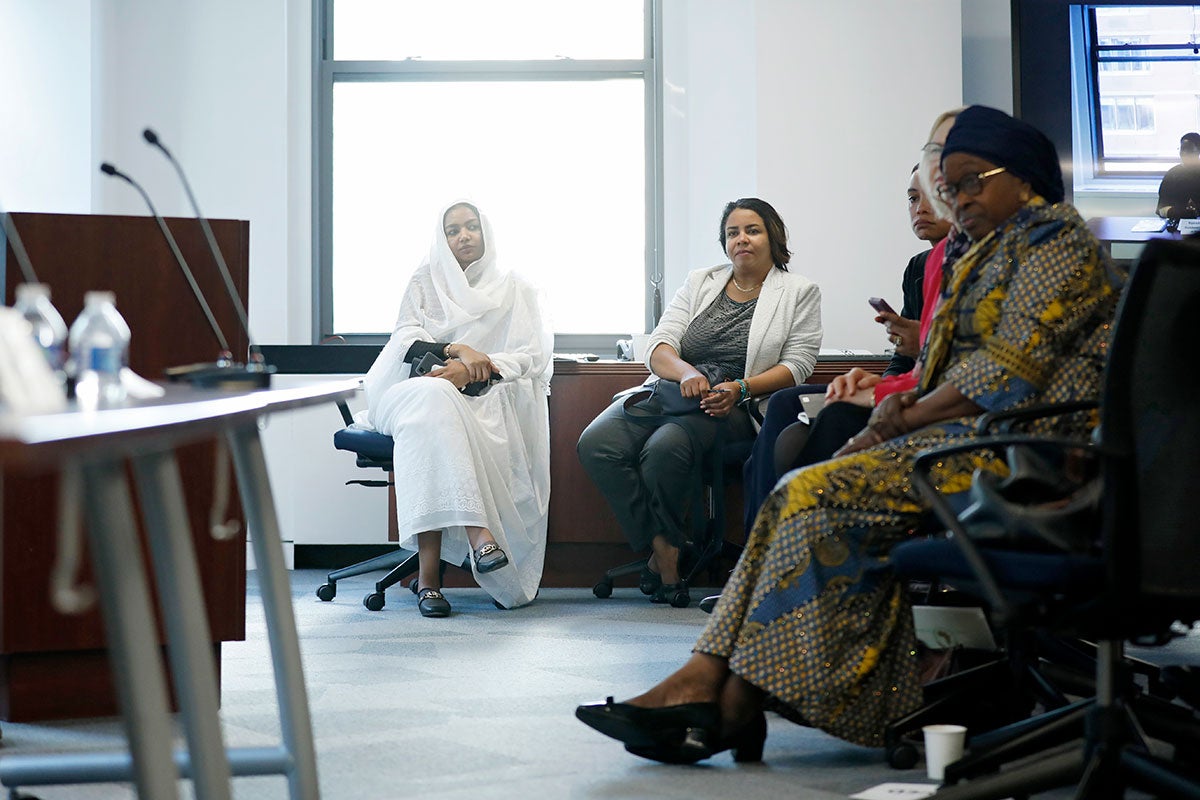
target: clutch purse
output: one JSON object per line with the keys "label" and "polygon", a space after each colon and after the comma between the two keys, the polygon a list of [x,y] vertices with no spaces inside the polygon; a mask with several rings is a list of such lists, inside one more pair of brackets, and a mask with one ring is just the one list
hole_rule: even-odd
{"label": "clutch purse", "polygon": [[[437,367],[444,366],[446,362],[436,356],[431,352],[426,352],[419,360],[412,364],[411,373],[414,377],[424,376]],[[491,381],[478,381],[469,383],[462,389],[462,393],[468,396],[478,396],[490,388],[491,384],[500,380],[501,376],[493,371]]]}

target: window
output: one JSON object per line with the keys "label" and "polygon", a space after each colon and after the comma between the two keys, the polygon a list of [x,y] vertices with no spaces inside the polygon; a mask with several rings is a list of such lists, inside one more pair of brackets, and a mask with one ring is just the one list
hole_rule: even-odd
{"label": "window", "polygon": [[1072,7],[1080,22],[1072,25],[1075,66],[1081,77],[1076,83],[1084,106],[1080,119],[1090,120],[1080,144],[1083,153],[1089,153],[1092,176],[1159,176],[1178,161],[1179,138],[1186,132],[1200,129],[1200,55],[1196,45],[1200,32],[1198,9],[1189,5],[1082,5]]}
{"label": "window", "polygon": [[390,333],[407,279],[427,252],[440,206],[469,197],[492,219],[500,258],[542,288],[561,351],[610,348],[615,336],[646,330],[650,282],[661,275],[654,233],[660,213],[657,158],[654,0],[466,0],[451,4],[412,0],[323,0],[317,42],[320,73],[316,97],[318,230],[317,336],[379,337]]}

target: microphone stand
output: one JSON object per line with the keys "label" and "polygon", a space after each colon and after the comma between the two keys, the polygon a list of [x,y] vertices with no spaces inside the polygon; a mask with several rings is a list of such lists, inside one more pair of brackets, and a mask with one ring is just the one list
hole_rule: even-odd
{"label": "microphone stand", "polygon": [[100,165],[101,171],[108,176],[122,179],[136,189],[143,199],[157,223],[177,263],[180,267],[221,349],[216,361],[168,368],[165,373],[169,380],[186,381],[196,386],[242,388],[249,386],[266,388],[269,384],[269,373],[261,371],[250,372],[244,366],[234,363],[229,346],[174,237],[162,216],[158,213],[149,196],[140,184],[111,164],[106,162]]}
{"label": "microphone stand", "polygon": [[160,150],[172,165],[178,176],[203,232],[208,249],[224,282],[226,290],[231,300],[248,343],[248,361],[244,368],[248,374],[265,375],[263,385],[268,387],[270,380],[269,376],[276,371],[273,366],[266,364],[265,359],[251,334],[246,308],[237,290],[225,260],[217,243],[208,220],[202,213],[191,187],[181,166],[152,129],[144,128],[143,135],[144,141]]}

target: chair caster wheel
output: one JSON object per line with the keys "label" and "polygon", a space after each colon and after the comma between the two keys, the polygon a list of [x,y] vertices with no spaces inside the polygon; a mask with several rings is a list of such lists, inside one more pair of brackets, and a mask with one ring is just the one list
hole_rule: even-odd
{"label": "chair caster wheel", "polygon": [[906,742],[902,742],[888,747],[886,753],[887,762],[892,768],[904,770],[912,769],[916,764],[918,760],[918,752],[915,746]]}
{"label": "chair caster wheel", "polygon": [[336,596],[336,583],[328,582],[316,588],[316,595],[321,601],[328,602],[333,600]]}
{"label": "chair caster wheel", "polygon": [[409,584],[408,587],[415,596],[418,592],[419,587],[418,584],[419,578],[413,578]]}
{"label": "chair caster wheel", "polygon": [[721,596],[719,594],[706,597],[699,601],[698,606],[704,613],[711,614]]}
{"label": "chair caster wheel", "polygon": [[379,611],[385,606],[385,597],[383,593],[379,592],[371,592],[366,595],[363,600],[363,604],[366,609],[372,611]]}
{"label": "chair caster wheel", "polygon": [[686,588],[681,588],[672,593],[670,597],[670,606],[677,608],[685,608],[689,606],[691,601],[690,594]]}
{"label": "chair caster wheel", "polygon": [[607,598],[611,596],[613,589],[612,584],[606,582],[596,583],[592,590],[595,597],[600,598]]}

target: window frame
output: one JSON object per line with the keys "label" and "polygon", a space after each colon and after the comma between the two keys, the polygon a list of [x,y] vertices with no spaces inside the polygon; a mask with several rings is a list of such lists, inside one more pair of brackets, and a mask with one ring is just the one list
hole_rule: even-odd
{"label": "window frame", "polygon": [[[389,61],[334,60],[334,0],[317,0],[313,4],[313,217],[313,281],[312,328],[314,345],[332,340],[364,344],[385,343],[391,331],[374,334],[340,334],[333,330],[333,239],[332,235],[333,173],[333,94],[335,82],[402,82],[602,80],[623,77],[641,76],[644,88],[645,194],[645,264],[643,284],[644,330],[651,330],[661,312],[664,266],[662,239],[663,205],[662,66],[661,51],[662,12],[660,0],[644,0],[643,59],[587,60],[583,59],[454,61],[417,60]],[[611,353],[616,338],[629,335],[631,331],[599,331],[585,334],[555,334],[555,352]]]}
{"label": "window frame", "polygon": [[[1092,177],[1098,179],[1134,179],[1161,178],[1165,171],[1156,166],[1143,169],[1110,169],[1109,164],[1162,163],[1160,158],[1106,156],[1102,119],[1102,100],[1100,94],[1101,64],[1138,62],[1148,64],[1159,62],[1190,61],[1200,63],[1200,55],[1174,55],[1167,51],[1191,50],[1193,46],[1190,42],[1166,43],[1101,44],[1098,37],[1097,8],[1112,8],[1110,4],[1081,4],[1081,21],[1085,51],[1081,60],[1086,67],[1082,89],[1087,99],[1087,117],[1089,130],[1082,144],[1090,162]],[[1144,130],[1137,128],[1120,133],[1136,135],[1153,133],[1157,127],[1157,110],[1154,130]],[[1145,96],[1131,90],[1115,99],[1137,100]],[[1143,4],[1130,3],[1131,9]],[[1149,68],[1132,72],[1150,72]]]}

